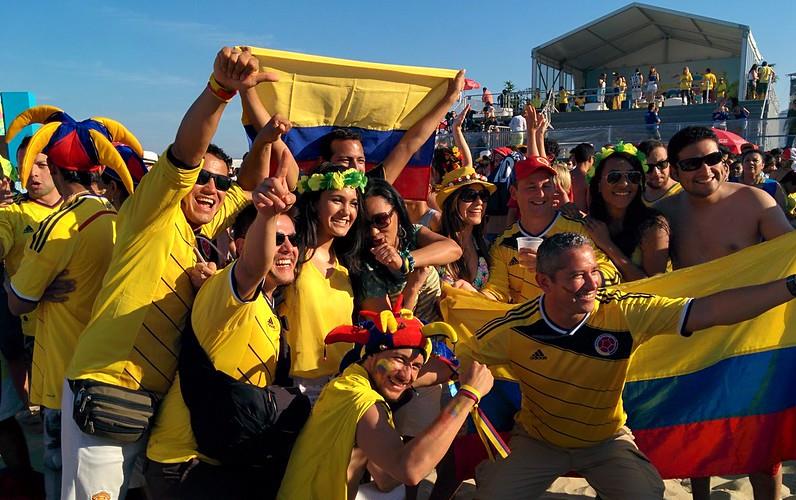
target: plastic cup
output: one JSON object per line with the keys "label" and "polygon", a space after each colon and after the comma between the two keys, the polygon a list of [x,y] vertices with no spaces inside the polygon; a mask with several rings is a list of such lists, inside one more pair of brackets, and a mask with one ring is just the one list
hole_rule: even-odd
{"label": "plastic cup", "polygon": [[543,238],[537,237],[517,237],[517,243],[518,251],[522,251],[524,249],[533,250],[534,252],[538,250],[539,246],[544,242]]}

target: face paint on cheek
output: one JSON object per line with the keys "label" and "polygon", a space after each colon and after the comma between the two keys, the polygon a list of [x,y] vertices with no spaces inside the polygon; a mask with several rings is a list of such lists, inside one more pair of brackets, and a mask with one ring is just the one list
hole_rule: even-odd
{"label": "face paint on cheek", "polygon": [[385,359],[380,359],[376,364],[376,370],[381,374],[385,374],[389,371],[390,367],[390,365],[389,361]]}

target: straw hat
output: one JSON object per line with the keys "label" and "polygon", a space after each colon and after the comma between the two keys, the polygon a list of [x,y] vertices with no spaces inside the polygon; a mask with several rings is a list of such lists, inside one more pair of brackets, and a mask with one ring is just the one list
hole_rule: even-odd
{"label": "straw hat", "polygon": [[438,187],[436,197],[437,205],[441,208],[447,198],[459,189],[465,186],[473,184],[479,184],[483,186],[492,194],[496,191],[496,186],[488,181],[486,177],[477,173],[473,167],[461,167],[445,173],[441,183]]}

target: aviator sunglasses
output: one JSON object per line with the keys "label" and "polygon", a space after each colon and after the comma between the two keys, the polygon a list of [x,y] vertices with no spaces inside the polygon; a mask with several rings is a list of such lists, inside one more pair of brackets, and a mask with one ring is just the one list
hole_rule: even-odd
{"label": "aviator sunglasses", "polygon": [[215,182],[216,189],[220,191],[225,191],[229,190],[233,182],[231,177],[212,173],[206,170],[201,170],[197,178],[196,183],[198,185],[206,185],[212,178]]}
{"label": "aviator sunglasses", "polygon": [[386,212],[375,214],[367,220],[367,224],[380,230],[386,229],[390,225],[392,216],[395,210],[394,206],[389,212]]}
{"label": "aviator sunglasses", "polygon": [[717,151],[701,157],[689,158],[677,161],[677,164],[680,170],[688,172],[698,170],[704,162],[707,166],[712,166],[716,165],[722,161],[723,156],[721,152]]}
{"label": "aviator sunglasses", "polygon": [[479,197],[483,202],[487,202],[490,197],[490,193],[486,190],[478,190],[467,188],[463,189],[459,197],[459,200],[466,203],[474,202]]}
{"label": "aviator sunglasses", "polygon": [[622,178],[626,179],[628,183],[640,185],[642,177],[641,172],[635,171],[624,172],[616,171],[610,171],[606,177],[606,181],[610,184],[615,184],[619,182]]}

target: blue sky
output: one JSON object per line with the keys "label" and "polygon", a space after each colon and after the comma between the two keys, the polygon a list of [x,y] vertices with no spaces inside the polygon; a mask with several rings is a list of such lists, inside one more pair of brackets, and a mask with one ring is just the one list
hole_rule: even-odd
{"label": "blue sky", "polygon": [[[505,80],[512,80],[519,89],[530,86],[530,55],[532,48],[630,3],[626,1],[569,0],[565,9],[550,9],[547,2],[518,1],[484,2],[446,2],[430,0],[321,2],[295,0],[286,2],[199,1],[158,1],[114,2],[91,0],[68,2],[3,1],[3,48],[0,52],[0,91],[28,90],[37,94],[39,102],[59,106],[79,120],[93,115],[110,116],[126,124],[147,148],[160,152],[171,142],[182,115],[207,82],[215,53],[222,45],[244,44],[333,56],[390,63],[468,69],[468,76],[491,88],[501,89]],[[793,54],[793,28],[796,24],[796,4],[791,0],[772,0],[751,10],[749,0],[675,1],[658,4],[664,7],[749,25],[766,60],[775,63],[779,75],[796,72],[796,59]],[[240,106],[236,103],[228,108],[215,141],[237,157],[247,148],[239,122]],[[776,88],[781,97],[788,95],[787,77]]]}

